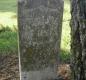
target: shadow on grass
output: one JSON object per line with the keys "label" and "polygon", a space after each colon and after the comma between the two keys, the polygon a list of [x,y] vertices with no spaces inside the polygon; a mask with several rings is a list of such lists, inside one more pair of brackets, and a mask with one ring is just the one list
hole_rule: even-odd
{"label": "shadow on grass", "polygon": [[70,63],[70,61],[71,53],[69,51],[65,50],[61,50],[60,57],[61,62],[64,63]]}

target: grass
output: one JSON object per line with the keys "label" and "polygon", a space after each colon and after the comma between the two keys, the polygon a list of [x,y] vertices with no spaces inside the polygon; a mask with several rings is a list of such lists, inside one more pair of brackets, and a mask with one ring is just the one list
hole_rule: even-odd
{"label": "grass", "polygon": [[17,0],[0,0],[0,12],[15,12],[16,14],[17,10]]}
{"label": "grass", "polygon": [[0,0],[0,54],[3,54],[1,53],[6,54],[13,53],[17,53],[18,49],[17,34],[16,30],[17,28],[17,13],[16,15],[17,11],[17,0]]}
{"label": "grass", "polygon": [[11,31],[6,31],[8,30],[5,31],[0,33],[0,53],[3,54],[1,53],[5,54],[6,52],[6,54],[11,53],[17,53],[18,48],[17,43],[18,45],[17,40],[17,33],[10,30]]}
{"label": "grass", "polygon": [[61,44],[61,51],[60,55],[62,60],[64,61],[68,61],[66,60],[70,59],[70,43],[71,39],[70,32],[70,24],[69,26],[71,16],[70,13],[70,4],[69,0],[64,0],[64,8],[63,21],[62,31]]}
{"label": "grass", "polygon": [[[0,33],[0,53],[7,53],[11,52],[13,53],[17,52],[17,43],[18,45],[17,40],[17,31],[16,33],[15,28],[17,28],[17,21],[16,17],[17,19],[17,13],[16,15],[17,9],[17,0],[0,0],[0,27],[1,31],[3,29],[3,32]],[[65,5],[64,3],[64,8],[63,23],[62,33],[61,46],[61,51],[60,56],[63,61],[67,61],[69,59],[70,55],[70,29],[69,25],[70,15],[70,5],[69,0],[66,0],[64,1]],[[10,31],[9,28],[6,27],[8,26],[10,27]],[[4,26],[6,28],[3,28]]]}
{"label": "grass", "polygon": [[[11,29],[15,27],[14,26],[17,26],[17,18],[16,20],[17,16],[17,13],[16,15],[17,11],[17,0],[0,0],[0,26],[3,25],[4,27],[9,26]],[[17,28],[18,27],[16,27],[16,28]]]}

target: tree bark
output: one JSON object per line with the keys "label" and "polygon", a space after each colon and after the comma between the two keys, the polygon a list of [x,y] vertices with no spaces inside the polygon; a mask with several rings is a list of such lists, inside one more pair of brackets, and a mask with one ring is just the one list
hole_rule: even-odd
{"label": "tree bark", "polygon": [[22,80],[50,80],[54,78],[55,80],[56,76],[56,69],[59,58],[60,47],[61,35],[62,24],[63,8],[63,1],[61,0],[19,0],[18,5],[18,14],[19,32],[19,37],[20,55],[21,67],[22,75],[21,73]]}
{"label": "tree bark", "polygon": [[73,73],[72,72],[73,76],[72,74],[73,80],[86,80],[86,0],[71,0],[71,46],[72,58],[71,62],[72,60],[72,71]]}

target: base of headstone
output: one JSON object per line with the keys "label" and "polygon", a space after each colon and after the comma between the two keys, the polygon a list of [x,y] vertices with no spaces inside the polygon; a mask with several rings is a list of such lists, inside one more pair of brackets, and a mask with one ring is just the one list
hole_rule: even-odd
{"label": "base of headstone", "polygon": [[56,71],[55,71],[48,67],[48,68],[43,69],[45,70],[34,71],[24,72],[26,71],[22,72],[21,73],[21,80],[55,80],[57,78]]}

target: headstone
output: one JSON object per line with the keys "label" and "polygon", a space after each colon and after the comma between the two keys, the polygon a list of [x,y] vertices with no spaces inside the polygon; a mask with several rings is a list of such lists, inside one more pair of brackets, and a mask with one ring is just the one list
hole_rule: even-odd
{"label": "headstone", "polygon": [[21,71],[21,80],[55,80],[57,76],[56,69],[57,69],[57,65],[59,61],[59,53],[60,49],[61,33],[62,24],[63,10],[63,1],[61,0],[19,0],[18,3],[18,18],[19,36],[19,47],[20,53]]}

